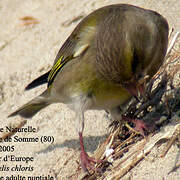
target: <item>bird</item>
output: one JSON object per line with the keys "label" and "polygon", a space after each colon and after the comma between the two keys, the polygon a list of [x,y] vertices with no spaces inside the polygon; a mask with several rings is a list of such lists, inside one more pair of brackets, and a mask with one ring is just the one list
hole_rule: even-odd
{"label": "bird", "polygon": [[168,43],[168,34],[169,28],[167,20],[157,12],[128,4],[115,4],[99,8],[82,19],[64,43],[58,52],[51,69],[47,72],[30,83],[24,90],[29,90],[35,88],[43,84],[47,84],[46,90],[11,114],[8,117],[19,115],[25,118],[31,118],[42,109],[53,103],[63,103],[68,105],[76,113],[75,122],[75,126],[79,135],[80,146],[81,150],[80,157],[82,169],[86,171],[93,169],[97,160],[89,156],[85,150],[83,141],[84,119],[84,114],[88,109],[97,110],[108,110],[113,118],[122,118],[122,114],[119,110],[119,107],[123,107],[132,97],[137,97],[139,93],[144,93],[145,89],[141,80],[147,76],[151,78],[158,70],[163,63],[166,54]]}

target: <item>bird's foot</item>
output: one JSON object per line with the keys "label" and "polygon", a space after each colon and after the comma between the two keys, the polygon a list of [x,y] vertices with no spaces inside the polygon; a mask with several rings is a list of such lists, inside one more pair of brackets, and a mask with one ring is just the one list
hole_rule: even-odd
{"label": "bird's foot", "polygon": [[140,133],[141,135],[145,136],[144,131],[148,129],[145,123],[141,120],[136,119],[132,119],[131,122],[135,125],[134,129]]}
{"label": "bird's foot", "polygon": [[[124,116],[122,117],[125,121],[132,122],[135,126],[133,129],[135,132],[140,134],[145,137],[145,132],[144,134],[145,130],[148,130],[148,128],[146,124],[142,120],[136,119],[128,118]],[[127,126],[128,128],[132,130],[132,129],[128,124]]]}
{"label": "bird's foot", "polygon": [[100,172],[102,172],[97,168],[95,166],[95,165],[100,163],[103,161],[101,160],[95,160],[94,158],[90,157],[89,157],[84,148],[83,137],[81,132],[80,131],[79,136],[81,151],[80,156],[81,164],[82,168],[84,171],[89,173],[89,170]]}
{"label": "bird's foot", "polygon": [[98,163],[101,163],[101,160],[96,160],[93,158],[89,156],[88,155],[85,151],[81,151],[80,157],[81,163],[82,168],[84,171],[89,173],[89,170],[95,171],[99,171],[99,169],[96,169],[95,165]]}

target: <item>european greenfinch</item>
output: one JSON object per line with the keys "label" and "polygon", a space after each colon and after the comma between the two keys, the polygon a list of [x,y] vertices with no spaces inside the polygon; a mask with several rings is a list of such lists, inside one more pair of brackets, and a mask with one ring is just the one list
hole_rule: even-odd
{"label": "european greenfinch", "polygon": [[76,127],[79,134],[81,153],[80,157],[82,167],[85,171],[92,168],[92,163],[96,162],[94,159],[88,156],[84,149],[82,132],[84,128],[84,112],[89,109],[101,109],[108,110],[114,119],[120,116],[119,108],[128,102],[132,96],[137,96],[139,91],[143,93],[143,89],[140,82],[143,77],[147,76],[152,77],[158,70],[162,64],[166,53],[168,41],[168,24],[165,18],[156,12],[127,4],[117,4],[104,7],[94,11],[82,20],[67,39],[60,49],[55,59],[52,69],[35,80],[26,87],[26,90],[31,89],[47,82],[47,89],[40,95],[36,97],[13,113],[9,117],[19,115],[25,118],[31,118],[40,110],[53,103],[63,103],[68,104],[70,108],[76,112]]}

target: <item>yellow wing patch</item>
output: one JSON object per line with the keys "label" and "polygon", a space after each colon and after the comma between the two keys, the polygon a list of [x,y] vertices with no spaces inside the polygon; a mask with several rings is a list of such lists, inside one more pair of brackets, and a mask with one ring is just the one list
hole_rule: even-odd
{"label": "yellow wing patch", "polygon": [[50,72],[48,78],[48,82],[51,81],[54,76],[55,72],[59,69],[57,68],[60,68],[61,62],[63,58],[63,57],[62,55],[56,63],[55,63]]}
{"label": "yellow wing patch", "polygon": [[51,70],[48,77],[48,87],[51,86],[51,85],[53,82],[57,74],[68,61],[72,59],[72,57],[63,58],[65,57],[63,56],[61,56],[54,65]]}

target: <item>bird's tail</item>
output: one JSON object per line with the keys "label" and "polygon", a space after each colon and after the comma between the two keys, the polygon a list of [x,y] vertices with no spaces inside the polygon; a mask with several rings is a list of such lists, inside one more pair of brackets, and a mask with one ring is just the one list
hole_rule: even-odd
{"label": "bird's tail", "polygon": [[8,117],[10,117],[14,116],[19,115],[26,118],[30,118],[34,116],[37,112],[49,105],[51,103],[48,100],[47,95],[47,91],[44,91],[42,94],[36,97],[29,102],[24,105],[21,107],[16,111],[9,115]]}
{"label": "bird's tail", "polygon": [[29,90],[37,87],[48,82],[48,78],[50,71],[48,71],[48,72],[42,75],[34,80],[29,84],[26,86],[25,90]]}

